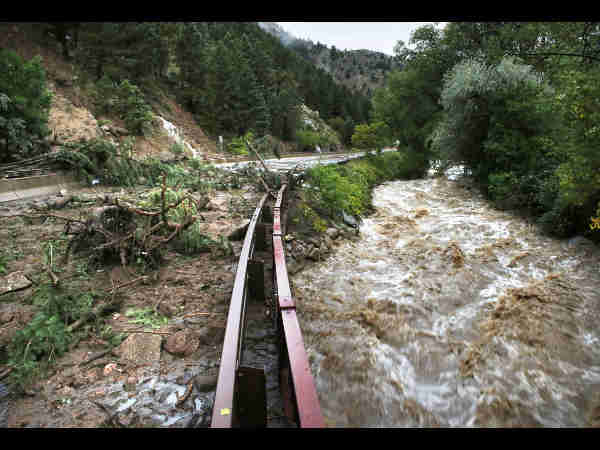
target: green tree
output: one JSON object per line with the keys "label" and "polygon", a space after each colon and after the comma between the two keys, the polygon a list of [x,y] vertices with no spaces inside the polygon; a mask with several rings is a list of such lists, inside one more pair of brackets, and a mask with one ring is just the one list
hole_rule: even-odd
{"label": "green tree", "polygon": [[360,149],[367,151],[375,150],[380,152],[390,137],[390,128],[383,122],[375,122],[370,124],[358,124],[355,128],[354,134],[352,136],[352,145]]}
{"label": "green tree", "polygon": [[39,56],[24,62],[15,52],[8,50],[0,50],[0,161],[5,162],[27,158],[47,150],[47,146],[44,141],[49,132],[48,127],[48,114],[51,102],[51,93],[47,90],[45,73]]}

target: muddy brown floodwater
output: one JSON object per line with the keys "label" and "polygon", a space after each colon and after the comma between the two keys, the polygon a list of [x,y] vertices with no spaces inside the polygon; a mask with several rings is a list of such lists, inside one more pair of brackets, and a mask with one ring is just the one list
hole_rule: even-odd
{"label": "muddy brown floodwater", "polygon": [[329,426],[354,427],[583,427],[600,425],[600,250],[583,237],[563,241],[545,236],[523,219],[491,207],[475,190],[468,190],[464,178],[447,177],[391,182],[376,188],[373,196],[376,213],[362,222],[360,242],[343,243],[329,258],[292,277],[303,334],[324,416]]}

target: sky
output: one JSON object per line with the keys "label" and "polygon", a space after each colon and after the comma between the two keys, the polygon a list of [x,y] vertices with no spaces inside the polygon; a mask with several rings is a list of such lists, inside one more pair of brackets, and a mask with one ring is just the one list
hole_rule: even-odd
{"label": "sky", "polygon": [[[284,30],[301,39],[310,39],[315,43],[319,42],[329,47],[334,46],[339,50],[353,50],[364,49],[381,52],[390,55],[394,55],[393,49],[398,40],[402,40],[408,45],[411,32],[419,27],[434,22],[277,22]],[[441,28],[444,23],[438,24]]]}

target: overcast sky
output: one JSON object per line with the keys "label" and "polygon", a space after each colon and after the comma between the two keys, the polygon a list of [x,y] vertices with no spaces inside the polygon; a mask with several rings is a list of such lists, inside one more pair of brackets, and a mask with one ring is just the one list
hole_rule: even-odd
{"label": "overcast sky", "polygon": [[[334,46],[340,50],[352,50],[365,49],[381,52],[393,56],[393,49],[398,40],[403,40],[407,45],[412,31],[421,26],[433,22],[277,22],[283,29],[298,38],[311,40],[315,43],[319,42],[329,47]],[[442,27],[443,22],[437,26]]]}

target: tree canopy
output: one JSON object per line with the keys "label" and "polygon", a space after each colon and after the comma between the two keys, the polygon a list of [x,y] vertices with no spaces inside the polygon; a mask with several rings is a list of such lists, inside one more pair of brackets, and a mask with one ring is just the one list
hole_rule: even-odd
{"label": "tree canopy", "polygon": [[576,232],[589,233],[589,218],[600,205],[600,154],[597,150],[600,136],[598,129],[600,70],[600,22],[452,22],[443,29],[430,25],[419,28],[412,34],[409,48],[401,40],[395,47],[396,58],[402,62],[403,69],[392,74],[385,86],[374,94],[371,120],[385,122],[407,152],[418,155],[425,161],[438,161],[444,167],[450,164],[465,164],[473,173],[482,189],[499,207],[525,209],[533,213],[548,232],[565,236]]}

